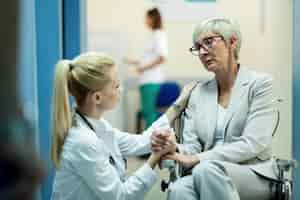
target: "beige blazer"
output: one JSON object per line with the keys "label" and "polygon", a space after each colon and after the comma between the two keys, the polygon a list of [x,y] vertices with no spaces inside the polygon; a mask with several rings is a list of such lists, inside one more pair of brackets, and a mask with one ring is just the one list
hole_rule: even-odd
{"label": "beige blazer", "polygon": [[188,154],[198,154],[200,161],[211,160],[225,161],[238,164],[247,165],[256,172],[263,176],[277,180],[277,171],[274,159],[272,159],[271,142],[272,144],[272,135],[275,129],[277,122],[277,110],[275,107],[275,98],[273,94],[272,77],[269,75],[252,71],[241,65],[232,92],[225,119],[225,144],[220,146],[213,147],[214,137],[217,119],[217,102],[218,94],[217,83],[215,78],[204,82],[198,85],[192,92],[186,111],[186,116],[183,131],[183,144],[179,144],[179,151]]}

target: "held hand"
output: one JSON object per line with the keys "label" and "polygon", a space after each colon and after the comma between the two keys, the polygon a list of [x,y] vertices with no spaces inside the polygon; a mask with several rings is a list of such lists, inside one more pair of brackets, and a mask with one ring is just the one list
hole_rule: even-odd
{"label": "held hand", "polygon": [[169,135],[169,133],[167,131],[163,130],[157,130],[153,132],[153,135],[152,133],[150,140],[151,138],[151,149],[152,151],[157,153],[158,152],[162,150],[163,148],[167,143],[167,138]]}
{"label": "held hand", "polygon": [[[172,138],[170,130],[159,130],[161,131],[156,131],[152,134],[151,139],[151,148],[153,152],[152,153],[148,161],[148,162],[153,169],[156,165],[157,164],[161,162],[161,160],[162,156],[170,152],[172,152],[176,150],[176,146],[175,142],[173,145],[172,140]],[[172,135],[174,135],[173,132]]]}
{"label": "held hand", "polygon": [[174,153],[176,152],[176,148],[177,148],[176,144],[176,140],[175,133],[173,132],[171,132],[169,136],[167,138],[167,142],[165,146],[164,146],[162,151],[163,151],[164,154],[169,153],[169,154]]}
{"label": "held hand", "polygon": [[164,149],[160,152],[162,155],[161,161],[159,163],[159,168],[161,169],[165,168],[169,168],[170,167],[175,165],[173,164],[175,164],[173,160],[164,160],[163,157],[168,154],[172,154],[176,152],[177,147],[176,138],[174,133],[173,131],[167,139],[167,145],[162,148]]}
{"label": "held hand", "polygon": [[172,153],[176,151],[176,141],[175,134],[169,129],[165,129],[167,130],[162,130],[156,131],[152,134],[151,139],[151,148],[153,152],[163,155],[167,153]]}
{"label": "held hand", "polygon": [[183,166],[188,168],[192,167],[200,162],[199,158],[195,155],[186,155],[178,153],[174,153],[172,154],[168,154],[164,156],[163,157],[164,160],[171,159],[169,160],[174,160],[183,165]]}

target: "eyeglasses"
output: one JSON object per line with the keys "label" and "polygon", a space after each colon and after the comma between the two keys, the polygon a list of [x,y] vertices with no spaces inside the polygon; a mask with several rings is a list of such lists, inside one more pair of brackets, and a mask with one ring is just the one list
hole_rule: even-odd
{"label": "eyeglasses", "polygon": [[217,35],[218,36],[213,36],[205,38],[202,41],[202,43],[196,42],[193,47],[192,47],[189,49],[192,54],[196,56],[199,56],[203,53],[200,53],[201,49],[205,49],[203,50],[208,51],[211,49],[212,49],[213,45],[214,45],[218,38],[222,40],[224,40],[223,36]]}

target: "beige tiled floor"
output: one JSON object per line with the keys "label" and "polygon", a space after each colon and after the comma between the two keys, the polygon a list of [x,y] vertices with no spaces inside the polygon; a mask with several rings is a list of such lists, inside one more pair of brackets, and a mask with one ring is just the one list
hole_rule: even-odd
{"label": "beige tiled floor", "polygon": [[[164,177],[167,181],[168,177],[168,171],[165,169],[160,171],[157,167],[156,171],[157,170],[159,174],[159,178],[154,186],[146,196],[145,200],[165,200],[166,198],[166,192],[162,192],[160,188],[161,181]],[[142,166],[146,159],[136,158],[131,158],[129,159],[128,160],[128,175],[132,174],[133,172],[141,166]]]}

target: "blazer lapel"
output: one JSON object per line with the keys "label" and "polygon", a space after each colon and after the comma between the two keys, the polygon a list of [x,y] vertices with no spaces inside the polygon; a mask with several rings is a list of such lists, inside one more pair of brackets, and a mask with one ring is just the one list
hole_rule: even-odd
{"label": "blazer lapel", "polygon": [[247,70],[243,67],[240,67],[236,80],[234,84],[228,107],[227,112],[224,123],[225,125],[225,131],[227,126],[234,114],[237,110],[238,107],[241,102],[242,97],[247,93],[247,86],[249,82]]}
{"label": "blazer lapel", "polygon": [[205,110],[206,110],[205,114],[206,114],[205,118],[207,130],[207,139],[206,144],[204,148],[206,151],[211,146],[213,142],[217,119],[217,93],[218,89],[217,87],[217,83],[215,79],[214,79],[210,81],[207,86],[207,93],[202,93],[205,94],[206,94],[205,101]]}

